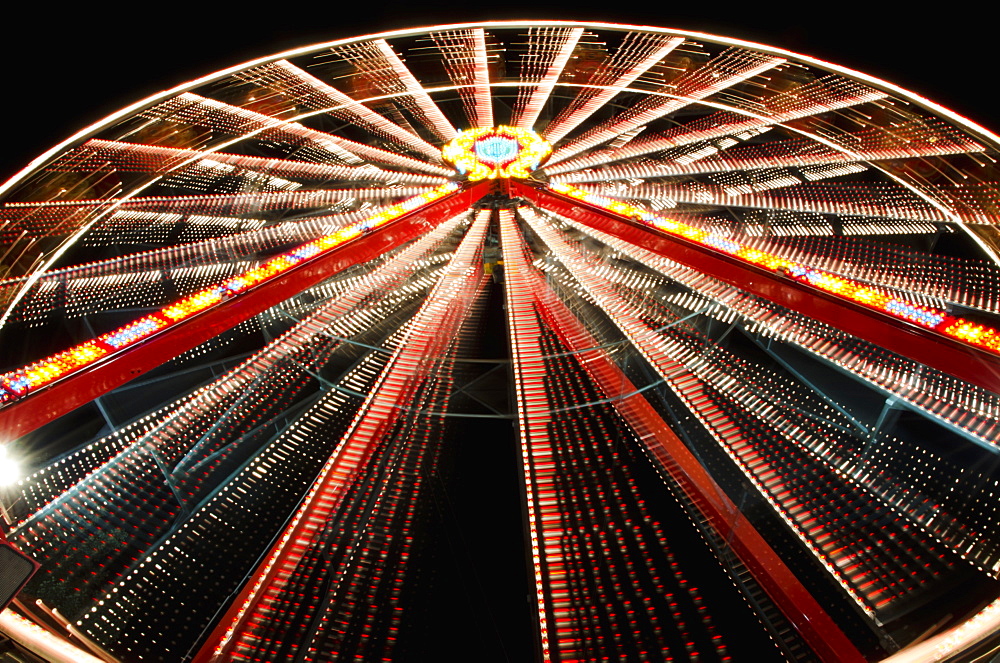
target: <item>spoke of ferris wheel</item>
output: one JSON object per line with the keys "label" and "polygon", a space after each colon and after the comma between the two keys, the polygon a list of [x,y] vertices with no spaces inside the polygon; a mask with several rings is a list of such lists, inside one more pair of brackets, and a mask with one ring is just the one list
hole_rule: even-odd
{"label": "spoke of ferris wheel", "polygon": [[[227,613],[194,659],[201,662],[243,646],[254,648],[255,632],[270,619],[269,605],[281,594],[283,586],[301,561],[317,523],[330,517],[352,479],[362,471],[371,449],[388,430],[417,385],[428,377],[434,364],[459,331],[475,294],[485,283],[482,271],[482,244],[488,225],[489,209],[479,213],[442,276],[417,313],[400,345],[394,353],[352,424],[329,459],[279,541],[248,583],[244,592]],[[334,578],[333,583],[340,583],[343,578]]]}
{"label": "spoke of ferris wheel", "polygon": [[174,216],[184,217],[193,225],[217,224],[222,227],[233,227],[238,220],[249,226],[262,225],[264,221],[241,215],[285,211],[318,209],[341,206],[363,201],[381,203],[411,196],[427,191],[431,187],[377,187],[353,189],[325,189],[227,194],[208,194],[170,197],[144,197],[16,204],[0,210],[0,218],[6,217],[12,222],[0,235],[5,238],[30,228],[32,236],[61,235],[86,223],[94,223],[97,228],[127,223],[129,219],[166,222]]}
{"label": "spoke of ferris wheel", "polygon": [[[141,112],[139,116],[151,121],[212,130],[236,139],[227,141],[227,145],[240,140],[255,138],[282,143],[296,149],[296,156],[324,163],[332,161],[338,164],[362,165],[365,161],[344,148],[329,135],[292,121],[277,118],[189,92],[185,92]],[[143,126],[121,138],[126,141],[147,127]]]}
{"label": "spoke of ferris wheel", "polygon": [[[486,185],[481,184],[463,190],[446,188],[437,191],[431,201],[424,198],[410,199],[410,206],[394,206],[398,213],[367,230],[352,226],[352,233],[327,237],[329,245],[324,251],[311,243],[267,262],[259,274],[245,273],[234,292],[227,283],[220,283],[106,335],[75,347],[25,367],[16,379],[32,386],[16,399],[0,408],[0,431],[13,438],[22,435],[191,348],[302,290],[348,267],[375,258],[417,236],[467,207],[486,192]],[[302,251],[311,254],[311,258],[298,255]]]}
{"label": "spoke of ferris wheel", "polygon": [[545,105],[584,32],[584,28],[543,28],[531,27],[528,34],[528,52],[522,56],[524,69],[530,72],[530,76],[522,76],[522,83],[529,84],[520,88],[511,124],[517,128],[526,129],[532,128]]}
{"label": "spoke of ferris wheel", "polygon": [[732,180],[741,177],[753,183],[757,174],[766,175],[782,170],[790,175],[784,179],[791,184],[790,176],[800,182],[804,179],[810,181],[842,176],[869,170],[865,163],[881,157],[877,155],[831,153],[820,155],[790,155],[785,159],[778,158],[769,163],[764,160],[740,161],[732,159],[699,160],[688,163],[651,162],[621,163],[553,176],[549,181],[571,183],[609,183],[617,181],[625,181],[629,183],[646,178],[660,178],[699,175],[714,175],[736,173]]}
{"label": "spoke of ferris wheel", "polygon": [[[164,296],[169,290],[163,286],[180,276],[191,281],[187,286],[177,289],[177,294],[182,296],[203,286],[208,278],[211,283],[246,270],[266,259],[266,253],[289,245],[310,241],[365,219],[386,208],[377,206],[343,214],[312,217],[299,221],[280,222],[261,229],[265,221],[241,218],[189,216],[180,218],[196,223],[223,223],[234,233],[188,243],[55,270],[37,276],[31,290],[11,310],[11,319],[23,322],[46,316],[50,312],[64,306],[68,315],[73,306],[73,290],[84,297],[88,288],[103,285],[118,289],[118,294],[131,283],[140,288],[142,282],[154,280]],[[113,214],[105,234],[109,234],[108,243],[121,242],[125,227],[116,223],[124,218],[146,230],[160,217],[180,216],[167,213],[127,212]],[[0,282],[0,301],[10,301],[29,278],[23,277]],[[66,287],[66,302],[50,297],[51,288]],[[151,301],[138,298],[130,301],[130,307],[155,305]],[[102,226],[95,226],[92,236],[100,237]],[[246,230],[254,225],[259,227],[255,230]]]}
{"label": "spoke of ferris wheel", "polygon": [[397,81],[412,98],[421,112],[430,124],[430,128],[444,141],[450,141],[457,135],[457,131],[406,66],[388,43],[384,40],[375,40],[372,45],[392,70]]}
{"label": "spoke of ferris wheel", "polygon": [[407,129],[400,126],[344,93],[331,86],[285,60],[274,62],[239,73],[236,77],[280,93],[282,97],[315,111],[322,111],[344,121],[352,122],[409,150],[417,151],[436,163],[440,162],[440,149],[431,145]]}
{"label": "spoke of ferris wheel", "polygon": [[[833,166],[868,162],[966,154],[984,151],[985,147],[942,125],[936,126],[913,122],[910,126],[894,127],[891,134],[880,128],[845,135],[835,142],[841,149],[800,139],[779,140],[762,145],[743,144],[732,138],[706,143],[693,153],[683,149],[671,150],[655,161],[647,161],[614,163],[597,168],[567,172],[551,177],[551,181],[583,182],[705,174],[786,167]],[[856,140],[853,146],[848,147],[848,135]]]}
{"label": "spoke of ferris wheel", "polygon": [[114,206],[119,209],[128,211],[173,213],[178,214],[219,215],[230,216],[251,213],[313,209],[336,206],[345,202],[370,201],[405,198],[430,190],[430,186],[389,186],[385,187],[337,188],[323,188],[303,190],[224,194],[208,194],[160,197],[135,197],[122,200],[110,199],[95,201],[77,201],[49,206],[44,203],[32,208],[45,211],[65,209]]}
{"label": "spoke of ferris wheel", "polygon": [[487,36],[483,27],[475,29],[434,32],[430,34],[442,56],[442,61],[452,83],[458,87],[470,128],[486,128],[494,126],[493,114],[488,65]]}
{"label": "spoke of ferris wheel", "polygon": [[682,240],[678,237],[663,235],[643,228],[609,210],[592,206],[575,198],[564,199],[553,192],[516,182],[511,182],[512,193],[522,196],[547,210],[582,222],[629,242],[641,244],[664,257],[697,267],[708,276],[719,278],[736,287],[807,315],[851,334],[971,383],[996,391],[1000,386],[1000,357],[986,349],[958,337],[915,325],[844,298],[831,298],[826,294],[770,270],[750,266],[726,255]]}
{"label": "spoke of ferris wheel", "polygon": [[[597,490],[597,495],[585,500],[579,498],[588,492],[586,486],[577,485],[571,488],[559,481],[557,467],[570,465],[567,455],[577,456],[574,441],[592,448],[597,440],[569,439],[560,430],[561,406],[585,407],[566,393],[555,369],[543,363],[549,376],[539,380],[528,374],[522,379],[523,407],[518,411],[521,424],[529,430],[530,467],[533,473],[527,485],[529,503],[534,502],[541,512],[542,560],[547,579],[545,586],[546,616],[552,618],[548,642],[553,660],[576,660],[583,653],[589,630],[585,617],[569,607],[586,603],[585,596],[601,595],[610,611],[616,605],[647,605],[646,611],[636,609],[632,623],[637,625],[635,643],[642,646],[647,644],[639,634],[643,617],[648,618],[654,642],[666,636],[669,629],[655,620],[649,603],[651,599],[633,573],[618,566],[609,558],[603,559],[601,579],[583,591],[579,583],[582,548],[575,537],[565,537],[564,528],[573,528],[573,503],[593,504],[597,496],[607,517],[614,519],[616,510],[622,514],[627,507],[618,490]],[[623,389],[634,396],[637,390],[620,372],[604,382],[593,375],[603,376],[607,354],[583,328],[564,325],[567,309],[557,300],[547,284],[528,263],[529,249],[514,228],[505,235],[505,248],[513,237],[518,243],[505,254],[511,258],[507,268],[509,286],[520,291],[511,295],[511,301],[527,301],[533,305],[533,318],[522,317],[526,333],[519,352],[529,354],[537,347],[546,363],[569,354],[574,355],[574,362],[592,376],[595,397],[603,391],[607,402],[617,407]],[[620,527],[601,520],[616,532],[615,543],[625,551],[633,545],[645,551],[647,547],[641,531],[628,525],[627,519]],[[648,566],[647,579],[659,588],[663,580],[655,563],[656,555],[642,555]],[[567,351],[554,354],[538,328],[552,330],[561,343],[556,347]],[[507,209],[501,222],[513,227]],[[667,552],[664,536],[659,539],[658,549]],[[614,436],[619,444],[629,433]],[[576,379],[577,387],[586,384],[586,380]],[[595,419],[601,416],[601,409],[592,412]],[[634,435],[650,432],[639,428]],[[536,394],[540,387],[544,387],[544,395]],[[600,407],[596,401],[585,405]]]}
{"label": "spoke of ferris wheel", "polygon": [[682,294],[675,303],[689,310],[697,310],[707,301],[717,302],[739,314],[744,328],[795,346],[903,401],[954,429],[961,435],[980,445],[993,445],[1000,425],[1000,396],[937,371],[932,375],[926,367],[875,346],[858,347],[856,339],[839,332],[834,328],[777,306],[705,275],[699,270],[675,263],[644,248],[627,242],[575,221],[569,221],[570,225],[645,266],[674,280],[699,294],[693,298]]}
{"label": "spoke of ferris wheel", "polygon": [[615,150],[607,152],[598,151],[592,154],[573,158],[545,169],[550,174],[559,174],[680,147],[707,140],[758,132],[769,127],[883,99],[886,94],[855,82],[835,77],[828,77],[803,86],[792,92],[785,92],[763,101],[760,107],[749,109],[732,108],[715,113],[654,135],[640,137]]}
{"label": "spoke of ferris wheel", "polygon": [[[709,174],[697,179],[692,179],[678,186],[689,195],[678,199],[667,196],[652,197],[643,186],[645,182],[632,180],[616,185],[604,184],[603,189],[612,197],[622,198],[651,196],[646,200],[653,200],[666,207],[671,207],[680,202],[691,203],[689,191],[697,191],[697,204],[714,204],[705,191],[713,192],[719,190],[726,196],[737,197],[781,189],[795,191],[794,187],[804,184],[808,187],[809,183],[867,171],[868,166],[858,163],[824,166],[793,168],[762,168]],[[647,184],[655,191],[659,186],[673,190],[674,185],[654,183]],[[772,209],[765,206],[743,205],[736,203],[735,208]],[[924,223],[917,227],[933,229],[922,232],[933,232],[937,229],[932,224]],[[819,211],[795,209],[796,212],[813,212],[816,216]],[[887,190],[893,189],[894,184],[883,184]],[[900,191],[898,195],[910,197],[908,192]],[[633,195],[633,189],[639,192]]]}
{"label": "spoke of ferris wheel", "polygon": [[551,663],[558,636],[557,624],[549,624],[548,614],[552,608],[552,593],[565,592],[565,574],[557,574],[550,578],[548,562],[562,560],[561,537],[546,536],[546,529],[559,528],[559,522],[541,518],[542,513],[554,515],[557,505],[554,495],[554,477],[552,472],[539,472],[534,459],[552,456],[547,427],[551,417],[551,409],[544,385],[546,370],[541,343],[541,330],[535,307],[534,285],[527,273],[528,260],[524,253],[525,247],[510,210],[499,210],[501,245],[505,267],[504,275],[508,330],[512,355],[523,477],[528,515],[528,528],[533,567],[534,595],[543,661]]}
{"label": "spoke of ferris wheel", "polygon": [[579,89],[575,98],[543,131],[542,136],[553,145],[588,118],[598,109],[631,84],[683,42],[683,38],[660,35],[640,35],[636,33],[629,33],[618,50],[594,75],[588,82],[590,86]]}
{"label": "spoke of ferris wheel", "polygon": [[[62,156],[48,166],[48,170],[73,170],[81,172],[93,172],[113,168],[120,172],[171,173],[180,166],[187,168],[195,166],[215,169],[220,176],[245,173],[258,178],[292,179],[319,183],[336,182],[338,186],[354,182],[397,183],[413,185],[439,185],[446,179],[442,176],[428,175],[382,169],[372,165],[354,166],[249,156],[211,151],[167,147],[96,139],[92,139]],[[294,181],[287,184],[302,185],[302,181]]]}
{"label": "spoke of ferris wheel", "polygon": [[[110,216],[107,224],[103,226],[108,234],[115,233],[118,221],[122,221],[120,230],[133,225],[166,222],[176,218],[175,226],[186,225],[192,229],[191,236],[197,238],[200,225],[212,229],[214,236],[205,239],[194,239],[186,243],[130,254],[120,257],[55,269],[38,276],[39,283],[78,278],[103,277],[118,274],[142,273],[151,269],[160,270],[208,265],[219,261],[230,262],[252,259],[261,252],[287,245],[311,240],[364,219],[384,209],[384,207],[368,208],[346,213],[311,217],[295,221],[284,221],[265,226],[265,219],[177,214],[165,212],[122,211]],[[21,287],[28,277],[21,277],[0,282],[0,292]]]}
{"label": "spoke of ferris wheel", "polygon": [[[88,174],[133,172],[160,175],[162,183],[168,186],[180,184],[189,188],[208,190],[214,185],[224,181],[231,187],[234,180],[239,180],[243,186],[252,186],[258,190],[293,190],[302,186],[301,182],[286,179],[264,169],[272,170],[270,160],[249,158],[226,154],[217,154],[207,151],[185,150],[111,141],[91,140],[61,156],[46,168],[49,172],[72,172]],[[362,170],[358,167],[340,167],[342,175]],[[252,162],[265,168],[253,169]]]}
{"label": "spoke of ferris wheel", "polygon": [[384,40],[379,40],[345,45],[331,49],[334,54],[355,67],[360,75],[368,79],[386,95],[397,95],[424,124],[432,132],[443,142],[449,141],[457,135],[456,130],[389,44]]}
{"label": "spoke of ferris wheel", "polygon": [[[640,200],[660,203],[660,209],[682,203],[701,205],[788,211],[849,216],[901,221],[900,226],[905,227],[909,221],[929,225],[953,221],[945,213],[905,189],[890,182],[871,184],[849,182],[811,183],[778,171],[772,181],[752,186],[743,182],[730,187],[698,182],[688,182],[677,185],[644,183],[610,195],[619,199]],[[601,195],[610,194],[605,189],[585,184],[579,188]],[[782,189],[776,194],[767,193],[767,189]]]}
{"label": "spoke of ferris wheel", "polygon": [[[740,532],[733,546],[755,578],[822,660],[862,659],[860,655],[817,602],[707,474],[700,467],[694,456],[660,416],[638,392],[636,388],[555,292],[547,280],[534,275],[534,291],[544,317],[571,351],[580,353],[580,363],[660,464],[703,511],[703,515],[720,536],[727,538],[734,532]],[[529,208],[519,208],[519,213],[573,274],[577,283],[593,295],[594,288],[613,298],[611,291],[584,272],[580,263],[567,258],[567,247]],[[604,295],[594,299],[603,310],[609,303]],[[634,319],[635,312],[621,308]],[[520,268],[530,269],[525,262]]]}
{"label": "spoke of ferris wheel", "polygon": [[[624,299],[595,272],[566,240],[529,210],[522,215],[569,273],[657,371],[667,384],[704,421],[709,422],[718,443],[735,457],[760,491],[778,506],[781,515],[840,584],[869,616],[907,598],[906,583],[912,582],[911,591],[926,587],[937,574],[948,570],[937,561],[944,558],[943,549],[915,538],[904,546],[913,555],[905,571],[896,571],[897,551],[872,553],[868,562],[872,568],[864,571],[831,563],[841,555],[854,555],[851,545],[825,535],[832,527],[821,528],[824,533],[817,538],[815,529],[801,526],[832,515],[812,513],[814,501],[790,490],[782,483],[767,480],[772,472],[768,463],[745,464],[750,459],[763,457],[736,441],[736,436],[720,433],[737,422],[721,426],[714,414],[722,414],[717,405],[691,397],[696,391],[687,386],[693,376],[725,398],[732,399],[751,417],[767,423],[751,446],[764,443],[768,430],[776,431],[769,444],[787,450],[802,462],[800,470],[814,472],[843,494],[886,512],[884,527],[897,530],[894,536],[902,538],[912,537],[912,526],[889,524],[908,519],[906,512],[896,513],[886,504],[875,506],[880,500],[828,461],[829,454],[814,453],[814,437],[832,445],[839,434],[833,428],[817,433],[815,420],[809,422],[808,432],[797,423],[798,413],[788,405],[776,383],[784,378],[745,363],[716,345],[710,358],[700,347],[691,347],[680,337],[659,336],[641,319],[644,314]],[[883,535],[879,530],[865,532],[873,539]],[[920,555],[921,547],[927,548],[928,555]]]}
{"label": "spoke of ferris wheel", "polygon": [[767,71],[785,62],[783,58],[748,52],[741,49],[729,49],[697,69],[683,74],[669,86],[660,90],[663,96],[651,94],[640,100],[626,110],[594,126],[555,149],[548,162],[554,164],[644,126],[652,121],[677,111],[689,105]]}
{"label": "spoke of ferris wheel", "polygon": [[174,98],[142,112],[142,116],[150,119],[176,122],[189,126],[196,126],[236,136],[242,139],[251,137],[263,140],[271,140],[295,147],[297,156],[308,156],[317,161],[325,162],[332,158],[341,163],[359,165],[367,161],[414,169],[437,175],[450,175],[453,171],[420,160],[313,129],[293,121],[283,120],[191,93],[183,93]]}
{"label": "spoke of ferris wheel", "polygon": [[[395,293],[403,282],[414,273],[414,266],[438,248],[469,214],[463,213],[425,234],[374,271],[352,280],[349,288],[340,287],[336,292],[327,295],[328,301],[279,338],[212,383],[168,406],[169,411],[157,426],[160,430],[170,428],[176,434],[185,432],[189,427],[182,424],[172,427],[170,422],[191,421],[193,417],[203,416],[227,398],[245,391],[249,384],[260,381],[267,373],[280,367],[281,362],[291,357],[315,340],[317,334],[327,335],[350,336],[369,327],[373,315],[359,307],[373,292]],[[96,445],[89,445],[85,451],[89,454],[97,454],[93,447],[106,446],[110,448],[129,439],[128,434],[121,440],[118,435],[106,438]],[[321,363],[304,368],[321,368],[322,356],[312,360]],[[24,482],[30,485],[32,477],[28,477]],[[112,453],[105,453],[109,463]]]}

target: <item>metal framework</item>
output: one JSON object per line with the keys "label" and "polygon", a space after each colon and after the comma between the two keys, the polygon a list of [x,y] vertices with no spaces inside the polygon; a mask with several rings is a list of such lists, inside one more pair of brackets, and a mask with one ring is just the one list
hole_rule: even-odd
{"label": "metal framework", "polygon": [[[24,454],[29,472],[3,499],[11,542],[42,564],[17,607],[19,615],[100,658],[194,660],[421,659],[442,645],[423,633],[447,633],[468,649],[500,644],[512,658],[562,661],[613,658],[814,660],[944,659],[988,646],[1000,586],[1000,266],[998,140],[987,131],[883,82],[793,53],[704,35],[622,26],[555,22],[442,26],[322,44],[249,63],[148,100],[84,132],[0,189],[0,344],[11,349],[0,371],[0,430],[7,452]],[[518,522],[495,543],[501,520],[469,475],[519,489],[504,507]],[[463,572],[492,584],[445,600],[431,579]],[[477,543],[472,560],[457,562],[440,542],[457,532]],[[466,633],[485,616],[497,627],[493,645]],[[450,142],[490,165],[476,170],[443,147]],[[425,617],[448,600],[455,618],[443,625]]]}

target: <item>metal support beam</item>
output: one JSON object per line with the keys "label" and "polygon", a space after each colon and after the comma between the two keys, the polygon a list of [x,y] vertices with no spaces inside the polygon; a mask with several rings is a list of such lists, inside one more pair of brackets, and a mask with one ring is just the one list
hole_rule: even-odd
{"label": "metal support beam", "polygon": [[[570,350],[583,352],[580,363],[639,438],[722,540],[726,541],[781,612],[822,661],[864,661],[863,657],[824,609],[716,482],[692,452],[642,395],[625,373],[597,343],[585,326],[559,298],[544,279],[530,274],[523,277],[530,283],[542,317]],[[526,265],[521,265],[522,270],[529,271]]]}
{"label": "metal support beam", "polygon": [[512,180],[505,183],[510,196],[526,199],[543,209],[577,221],[684,265],[697,269],[706,275],[837,328],[845,332],[973,384],[1000,394],[1000,357],[981,349],[868,308],[711,249],[658,231],[627,217],[577,199],[562,195],[541,186]]}
{"label": "metal support beam", "polygon": [[473,185],[418,208],[337,247],[317,259],[301,263],[272,279],[238,294],[160,331],[141,342],[107,356],[104,360],[67,375],[61,379],[0,408],[0,438],[15,439],[131,380],[288,298],[353,265],[372,259],[413,239],[443,221],[466,209],[488,192],[489,184]]}

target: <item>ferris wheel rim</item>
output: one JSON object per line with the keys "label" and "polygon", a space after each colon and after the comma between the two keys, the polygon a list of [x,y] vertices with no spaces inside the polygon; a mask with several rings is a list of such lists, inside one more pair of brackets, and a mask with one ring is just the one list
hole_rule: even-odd
{"label": "ferris wheel rim", "polygon": [[[386,32],[311,45],[264,57],[225,69],[154,95],[125,108],[76,134],[37,159],[26,169],[0,187],[1,196],[42,168],[55,156],[62,154],[120,120],[128,118],[165,100],[223,79],[228,76],[283,59],[309,55],[329,48],[380,39],[404,39],[445,30],[460,30],[473,28],[514,30],[535,27],[591,28],[609,31],[635,32],[679,37],[678,43],[689,38],[720,46],[738,46],[760,54],[787,57],[795,62],[814,66],[822,73],[837,73],[852,82],[861,82],[883,92],[890,92],[929,111],[928,117],[943,119],[980,138],[994,147],[1000,144],[1000,138],[936,104],[903,89],[870,76],[807,56],[750,42],[689,31],[617,24],[569,21],[506,21],[451,24]],[[433,87],[429,85],[421,90],[432,95],[443,90],[460,90],[464,85]],[[618,88],[608,85],[604,89],[646,93],[653,97],[664,93],[628,87]],[[143,192],[144,185],[128,190],[120,200],[126,200]],[[501,87],[525,84],[497,82],[487,84],[491,94]],[[221,143],[205,150],[208,154],[223,150],[229,143]],[[718,109],[722,106],[701,100],[692,102]],[[237,137],[233,143],[254,134],[250,132]],[[584,84],[564,84],[576,88],[588,87]],[[877,168],[877,159],[871,158],[868,164]],[[361,102],[370,99],[362,94],[356,101]],[[585,128],[588,115],[581,121],[580,128]],[[317,109],[304,115],[325,112]],[[893,173],[882,173],[893,179]],[[297,114],[292,120],[305,116]],[[345,177],[344,182],[355,181]]]}
{"label": "ferris wheel rim", "polygon": [[619,32],[638,31],[699,39],[715,44],[740,47],[788,58],[827,70],[904,97],[928,111],[943,116],[1000,149],[1000,136],[974,121],[926,97],[881,78],[813,56],[761,43],[701,31],[653,26],[587,21],[539,20],[509,20],[505,21],[481,21],[425,26],[372,33],[295,47],[278,53],[259,57],[183,82],[132,103],[79,130],[33,159],[23,168],[0,185],[0,198],[22,181],[34,173],[53,157],[94,135],[115,122],[171,97],[244,70],[285,58],[306,55],[319,50],[377,39],[412,37],[438,31],[478,28],[510,29],[540,27],[589,27]]}

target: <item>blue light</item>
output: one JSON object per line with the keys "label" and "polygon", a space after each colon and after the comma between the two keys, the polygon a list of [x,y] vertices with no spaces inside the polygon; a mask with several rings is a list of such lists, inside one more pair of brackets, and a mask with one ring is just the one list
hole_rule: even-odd
{"label": "blue light", "polygon": [[104,343],[118,349],[128,344],[133,342],[139,338],[156,330],[158,326],[155,321],[147,320],[127,327],[105,338]]}
{"label": "blue light", "polygon": [[291,253],[290,255],[301,260],[301,259],[305,259],[313,256],[320,252],[319,248],[310,244],[299,248]]}
{"label": "blue light", "polygon": [[885,306],[886,310],[897,315],[927,327],[933,328],[940,324],[945,319],[941,315],[917,308],[911,304],[899,300],[893,299],[888,302]]}
{"label": "blue light", "polygon": [[20,372],[6,375],[0,378],[0,386],[8,392],[16,396],[24,395],[28,390],[30,386],[30,382],[24,374]]}
{"label": "blue light", "polygon": [[492,136],[480,140],[475,143],[473,148],[477,157],[481,162],[495,164],[502,164],[515,160],[520,148],[518,141],[513,138],[498,136]]}
{"label": "blue light", "polygon": [[704,243],[715,247],[726,252],[735,254],[742,247],[737,243],[732,241],[718,236],[710,235],[703,239]]}

